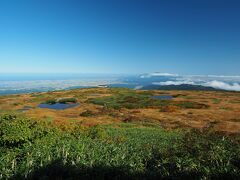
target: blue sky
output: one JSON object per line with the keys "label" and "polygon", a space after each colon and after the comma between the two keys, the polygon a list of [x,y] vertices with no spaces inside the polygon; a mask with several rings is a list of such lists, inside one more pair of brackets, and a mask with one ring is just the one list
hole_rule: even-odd
{"label": "blue sky", "polygon": [[30,73],[127,73],[164,72],[184,74],[209,74],[240,75],[240,0],[128,0],[29,0],[0,0],[0,73],[15,73],[19,72]]}

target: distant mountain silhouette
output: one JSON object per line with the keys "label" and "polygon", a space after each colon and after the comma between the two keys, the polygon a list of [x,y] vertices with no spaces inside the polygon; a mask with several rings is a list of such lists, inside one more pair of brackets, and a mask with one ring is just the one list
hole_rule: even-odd
{"label": "distant mountain silhouette", "polygon": [[215,90],[219,91],[220,90],[212,87],[209,87],[198,85],[182,84],[180,85],[148,85],[141,88],[143,90],[193,90],[210,91],[217,91]]}

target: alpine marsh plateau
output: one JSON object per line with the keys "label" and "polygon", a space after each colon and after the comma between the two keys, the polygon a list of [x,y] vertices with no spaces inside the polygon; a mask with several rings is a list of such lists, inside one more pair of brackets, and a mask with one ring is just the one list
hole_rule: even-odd
{"label": "alpine marsh plateau", "polygon": [[[79,89],[28,94],[0,96],[0,179],[130,179],[187,178],[230,178],[235,179],[240,176],[240,102],[240,93],[223,91],[189,91],[137,90],[119,88],[90,88],[86,89]],[[50,105],[59,104],[78,105],[65,109],[40,108],[39,104],[45,104]],[[157,99],[156,96],[169,98]]]}

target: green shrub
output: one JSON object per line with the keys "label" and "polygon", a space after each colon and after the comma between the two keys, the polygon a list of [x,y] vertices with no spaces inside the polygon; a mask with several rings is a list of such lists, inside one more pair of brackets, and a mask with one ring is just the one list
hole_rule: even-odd
{"label": "green shrub", "polygon": [[5,115],[1,117],[0,126],[0,142],[1,146],[12,148],[13,147],[18,147],[23,145],[23,144],[28,142],[32,140],[34,136],[33,131],[35,124],[34,122],[28,119],[20,117],[18,117],[14,115]]}
{"label": "green shrub", "polygon": [[214,104],[218,104],[221,103],[222,100],[220,99],[212,99],[212,101]]}
{"label": "green shrub", "polygon": [[70,103],[77,103],[77,99],[75,98],[65,98],[58,100],[54,99],[50,99],[44,102],[44,104],[51,104],[49,105],[59,103],[63,104]]}
{"label": "green shrub", "polygon": [[107,135],[106,131],[98,126],[92,126],[94,127],[90,127],[87,131],[87,136],[91,138],[92,139],[103,139],[107,137]]}
{"label": "green shrub", "polygon": [[44,104],[51,104],[49,105],[53,104],[56,104],[57,102],[57,100],[55,99],[50,99],[46,101],[45,100]]}
{"label": "green shrub", "polygon": [[63,98],[65,99],[61,99],[57,102],[60,103],[64,104],[69,103],[77,103],[77,99],[75,98]]}

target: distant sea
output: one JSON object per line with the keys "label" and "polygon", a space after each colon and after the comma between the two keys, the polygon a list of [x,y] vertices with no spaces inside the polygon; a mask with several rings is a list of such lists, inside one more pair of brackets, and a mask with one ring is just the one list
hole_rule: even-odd
{"label": "distant sea", "polygon": [[98,87],[99,85],[112,84],[121,84],[121,80],[125,78],[127,75],[104,74],[24,74],[0,74],[0,95],[13,94],[17,94],[37,92],[42,92],[58,90],[72,89],[77,88]]}
{"label": "distant sea", "polygon": [[189,85],[201,88],[200,86],[233,91],[240,91],[240,76],[230,76],[200,75],[181,75],[165,73],[151,73],[134,75],[122,74],[55,74],[38,74],[34,73],[30,74],[17,73],[13,74],[6,74],[0,73],[0,95],[13,94],[31,93],[36,92],[42,92],[58,90],[63,90],[79,88],[96,87],[103,85],[109,87],[117,87],[137,89],[149,89],[149,87],[164,86],[164,88],[169,89],[166,86],[179,88],[178,86],[185,85]]}

